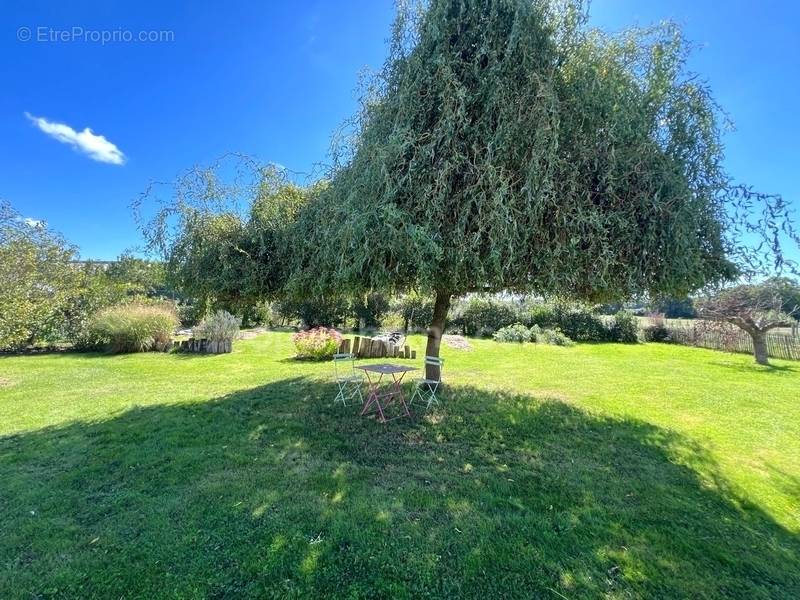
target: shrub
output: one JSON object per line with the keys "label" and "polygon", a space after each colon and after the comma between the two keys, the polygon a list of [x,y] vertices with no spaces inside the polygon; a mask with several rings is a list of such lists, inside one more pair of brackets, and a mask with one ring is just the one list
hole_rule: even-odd
{"label": "shrub", "polygon": [[350,317],[348,301],[342,298],[309,298],[300,299],[294,298],[286,298],[277,303],[276,307],[279,313],[284,316],[290,321],[300,321],[305,327],[320,327],[341,325]]}
{"label": "shrub", "polygon": [[662,323],[654,323],[644,327],[642,331],[642,336],[645,342],[667,342],[671,341],[670,333],[667,327]]}
{"label": "shrub", "polygon": [[527,306],[522,310],[521,321],[528,326],[537,325],[544,329],[558,328],[568,337],[572,340],[583,342],[598,342],[609,341],[611,337],[610,331],[601,318],[586,307],[579,305],[570,305],[561,303],[551,304],[536,303]]}
{"label": "shrub", "polygon": [[113,306],[98,311],[91,319],[88,330],[88,337],[95,346],[107,346],[111,352],[138,352],[154,350],[165,350],[170,344],[172,333],[179,322],[174,307],[167,304],[153,304],[131,303]]}
{"label": "shrub", "polygon": [[494,333],[493,337],[495,341],[503,343],[515,342],[518,343],[529,342],[532,338],[532,330],[520,323],[515,323],[515,324],[503,327]]}
{"label": "shrub", "polygon": [[614,316],[614,320],[611,329],[611,333],[613,341],[625,343],[634,343],[638,342],[638,322],[635,316],[630,311],[620,311]]}
{"label": "shrub", "polygon": [[574,341],[567,336],[558,328],[550,329],[541,329],[536,326],[531,329],[532,339],[537,343],[541,343],[560,346],[570,346],[574,345]]}
{"label": "shrub", "polygon": [[489,337],[503,327],[514,324],[518,319],[518,310],[515,304],[511,302],[479,297],[474,297],[457,304],[454,308],[451,324],[456,327],[460,328],[464,335],[473,336]]}
{"label": "shrub", "polygon": [[219,310],[211,316],[203,320],[200,324],[193,328],[193,337],[200,339],[205,339],[216,342],[228,342],[234,340],[238,335],[241,324],[241,319],[223,310]]}
{"label": "shrub", "polygon": [[536,324],[529,328],[524,325],[519,323],[499,329],[493,336],[496,342],[512,342],[521,343],[531,341],[537,343],[561,346],[571,346],[575,343],[558,328],[548,328],[544,329]]}
{"label": "shrub", "polygon": [[313,329],[298,332],[293,335],[293,340],[297,353],[297,358],[303,358],[322,359],[331,358],[338,350],[342,338],[337,330],[323,327],[318,327]]}
{"label": "shrub", "polygon": [[397,312],[388,312],[383,317],[380,324],[381,328],[386,331],[398,331],[407,332],[407,321],[403,316],[403,315]]}
{"label": "shrub", "polygon": [[[415,292],[411,292],[403,295],[392,301],[390,307],[390,314],[396,314],[400,316],[402,320],[402,327],[388,326],[385,316],[382,326],[387,329],[398,330],[402,329],[406,333],[410,330],[423,330],[428,327],[432,320],[433,310],[433,299]],[[391,318],[395,319],[394,315]]]}

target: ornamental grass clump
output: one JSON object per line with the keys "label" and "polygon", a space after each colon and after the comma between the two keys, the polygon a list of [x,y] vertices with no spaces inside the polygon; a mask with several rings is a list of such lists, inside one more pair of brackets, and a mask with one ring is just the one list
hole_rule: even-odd
{"label": "ornamental grass clump", "polygon": [[241,319],[223,310],[219,310],[205,319],[192,330],[193,336],[198,339],[204,339],[219,343],[220,342],[226,343],[231,342],[238,337],[241,324]]}
{"label": "ornamental grass clump", "polygon": [[339,332],[331,328],[321,327],[317,327],[312,329],[295,333],[292,338],[297,352],[297,358],[312,359],[320,360],[330,358],[337,352],[342,338]]}
{"label": "ornamental grass clump", "polygon": [[130,303],[117,305],[100,310],[91,319],[89,325],[89,334],[95,346],[105,347],[110,351],[116,353],[129,352],[162,351],[169,347],[172,335],[179,322],[175,308],[166,304],[152,304]]}

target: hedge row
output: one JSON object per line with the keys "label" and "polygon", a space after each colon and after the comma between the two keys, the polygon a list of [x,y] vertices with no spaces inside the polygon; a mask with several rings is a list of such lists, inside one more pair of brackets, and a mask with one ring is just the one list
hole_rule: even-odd
{"label": "hedge row", "polygon": [[468,336],[490,337],[500,329],[518,323],[530,328],[536,326],[542,329],[558,329],[573,341],[586,342],[621,342],[632,343],[637,341],[637,324],[634,316],[626,311],[618,312],[610,322],[605,321],[588,307],[560,303],[523,302],[490,298],[474,297],[457,302],[454,306],[448,327],[449,331],[456,331]]}

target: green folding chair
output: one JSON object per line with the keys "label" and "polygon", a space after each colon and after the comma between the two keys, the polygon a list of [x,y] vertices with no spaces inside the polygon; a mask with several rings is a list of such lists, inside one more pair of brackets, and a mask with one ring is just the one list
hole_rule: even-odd
{"label": "green folding chair", "polygon": [[333,404],[340,402],[347,407],[346,401],[356,397],[356,395],[363,404],[364,399],[361,391],[361,387],[363,383],[363,376],[356,373],[354,365],[355,355],[348,353],[342,353],[333,355],[333,360],[335,379],[338,386],[338,392]]}
{"label": "green folding chair", "polygon": [[415,389],[410,401],[409,405],[413,404],[414,400],[417,398],[426,403],[426,410],[430,408],[432,404],[440,405],[440,403],[436,395],[438,389],[442,382],[442,373],[444,360],[437,357],[425,356],[424,363],[426,370],[428,365],[438,366],[439,378],[435,380],[426,378],[417,379],[414,383]]}

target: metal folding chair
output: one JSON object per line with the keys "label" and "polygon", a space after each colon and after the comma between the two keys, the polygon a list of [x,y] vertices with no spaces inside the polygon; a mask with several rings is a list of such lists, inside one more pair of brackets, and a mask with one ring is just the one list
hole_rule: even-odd
{"label": "metal folding chair", "polygon": [[437,357],[425,356],[424,363],[426,370],[428,365],[438,366],[438,370],[439,376],[438,380],[429,379],[425,377],[414,381],[415,389],[409,403],[410,406],[417,397],[422,401],[427,403],[426,410],[430,408],[432,404],[440,404],[436,394],[438,387],[442,384],[443,359]]}
{"label": "metal folding chair", "polygon": [[347,407],[346,401],[357,396],[362,404],[364,400],[361,390],[361,386],[363,383],[363,377],[355,372],[354,364],[355,356],[349,353],[342,353],[333,355],[333,360],[335,379],[338,386],[338,392],[333,404],[340,402]]}

